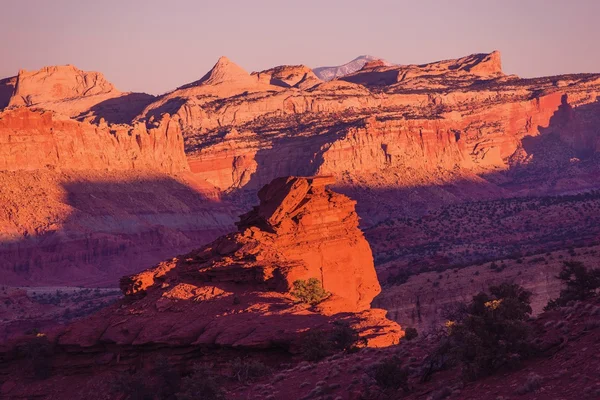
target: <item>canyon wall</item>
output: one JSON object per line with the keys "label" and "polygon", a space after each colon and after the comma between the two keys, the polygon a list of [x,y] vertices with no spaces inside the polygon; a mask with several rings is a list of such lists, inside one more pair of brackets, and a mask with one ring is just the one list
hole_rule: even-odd
{"label": "canyon wall", "polygon": [[[189,172],[179,121],[166,115],[151,123],[109,124],[103,119],[97,123],[69,118],[99,96],[120,94],[98,74],[90,74],[69,68],[47,68],[35,73],[20,73],[8,107],[0,115],[0,267],[3,285],[85,285],[116,286],[121,275],[138,271],[165,257],[172,256],[209,241],[230,229],[233,224],[234,208],[220,200],[220,194],[209,184]],[[31,94],[32,104],[18,103],[25,93]],[[69,108],[71,102],[78,103],[74,110]],[[64,106],[70,111],[61,115]]]}

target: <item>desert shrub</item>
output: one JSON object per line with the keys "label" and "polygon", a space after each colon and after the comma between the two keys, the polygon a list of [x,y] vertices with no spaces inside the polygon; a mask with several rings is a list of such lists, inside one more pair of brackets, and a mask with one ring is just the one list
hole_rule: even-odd
{"label": "desert shrub", "polygon": [[174,399],[180,384],[180,376],[178,372],[174,367],[170,365],[166,357],[158,357],[156,360],[152,369],[123,373],[111,382],[111,393],[125,400],[157,400]]}
{"label": "desert shrub", "polygon": [[253,379],[261,377],[267,375],[270,371],[268,367],[263,363],[259,361],[255,360],[251,360],[245,359],[237,358],[230,363],[231,373],[233,378],[242,383],[246,383],[252,381]]}
{"label": "desert shrub", "polygon": [[375,381],[379,387],[385,391],[391,392],[395,392],[401,389],[407,392],[409,391],[408,378],[409,374],[407,368],[404,368],[400,360],[396,355],[392,357],[386,358],[373,366],[369,372],[369,374]]}
{"label": "desert shrub", "polygon": [[167,357],[161,356],[156,359],[152,372],[154,377],[155,388],[154,391],[159,399],[172,399],[179,388],[181,382],[181,378],[179,372],[174,366],[170,364]]}
{"label": "desert shrub", "polygon": [[335,321],[333,329],[329,337],[335,351],[350,351],[354,350],[358,347],[366,345],[366,339],[360,337],[357,331],[351,327],[349,323],[345,321]]}
{"label": "desert shrub", "polygon": [[111,382],[111,387],[110,392],[115,395],[116,395],[125,400],[155,400],[155,394],[153,388],[149,383],[151,379],[150,375],[140,371],[140,372],[120,374],[115,380]]}
{"label": "desert shrub", "polygon": [[48,341],[46,336],[38,333],[36,337],[19,346],[18,350],[23,357],[27,360],[30,373],[37,379],[45,379],[51,376],[52,368],[51,357],[53,353],[53,345]]}
{"label": "desert shrub", "polygon": [[456,307],[449,315],[455,317],[446,322],[446,333],[440,339],[440,343],[425,360],[421,380],[428,381],[433,373],[457,364],[461,365],[464,377],[468,379],[474,379],[491,374],[501,369],[516,367],[520,361],[533,353],[529,338],[529,330],[526,320],[531,313],[530,300],[532,294],[516,284],[503,283],[489,288],[489,293],[482,292],[474,296],[471,302],[467,305]]}
{"label": "desert shrub", "polygon": [[355,350],[359,347],[365,345],[365,339],[360,337],[356,331],[346,321],[336,321],[333,325],[333,329],[329,330],[321,329],[313,329],[308,332],[302,343],[301,352],[304,358],[309,361],[318,361],[337,352],[345,351],[349,352]]}
{"label": "desert shrub", "polygon": [[190,375],[182,379],[180,390],[176,396],[178,400],[220,400],[225,399],[225,394],[209,367],[199,364],[197,364]]}
{"label": "desert shrub", "polygon": [[293,285],[293,289],[291,294],[297,298],[302,302],[307,304],[314,305],[318,304],[324,300],[329,296],[329,292],[325,291],[321,283],[321,281],[316,278],[311,278],[307,280],[298,280],[294,281]]}
{"label": "desert shrub", "polygon": [[600,269],[588,269],[582,262],[574,261],[568,261],[563,263],[563,267],[558,276],[558,279],[562,280],[565,285],[564,289],[561,290],[560,295],[557,299],[551,300],[545,308],[547,310],[564,306],[571,301],[580,301],[588,299],[596,295],[597,288],[600,288]]}
{"label": "desert shrub", "polygon": [[532,312],[530,305],[531,293],[516,284],[503,283],[489,288],[489,293],[482,292],[474,296],[468,307],[465,315],[460,320],[447,322],[448,334],[452,355],[462,366],[466,378],[473,379],[490,374],[500,369],[513,367],[522,359],[528,356],[531,352],[531,347],[529,343],[529,330],[525,321]]}
{"label": "desert shrub", "polygon": [[404,339],[409,341],[414,339],[419,336],[418,335],[417,329],[412,327],[410,327],[405,330],[405,334]]}

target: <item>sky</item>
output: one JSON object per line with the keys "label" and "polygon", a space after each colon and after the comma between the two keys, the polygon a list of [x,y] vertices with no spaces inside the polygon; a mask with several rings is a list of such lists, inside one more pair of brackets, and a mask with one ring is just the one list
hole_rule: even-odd
{"label": "sky", "polygon": [[600,1],[596,0],[320,0],[168,0],[0,0],[0,78],[16,75],[19,69],[35,70],[44,66],[71,64],[81,69],[101,72],[120,90],[159,94],[201,78],[223,54],[250,72],[285,64],[304,64],[312,67],[343,64],[360,55],[368,54],[401,64],[417,64],[496,50],[501,52],[505,72],[525,77],[581,72],[600,72],[600,52],[598,46],[600,35]]}

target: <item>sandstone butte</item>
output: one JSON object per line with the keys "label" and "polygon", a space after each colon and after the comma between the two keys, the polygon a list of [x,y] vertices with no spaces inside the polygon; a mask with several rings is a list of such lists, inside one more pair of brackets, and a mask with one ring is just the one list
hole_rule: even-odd
{"label": "sandstone butte", "polygon": [[[369,245],[358,227],[358,217],[354,209],[355,201],[325,188],[334,181],[330,177],[290,178],[278,178],[259,192],[260,204],[251,211],[241,216],[237,232],[223,236],[202,248],[161,263],[145,271],[121,279],[121,287],[126,299],[66,328],[56,339],[61,346],[94,347],[106,342],[121,346],[146,346],[157,343],[174,346],[195,346],[212,345],[254,348],[285,347],[293,350],[308,329],[326,329],[335,320],[345,320],[367,339],[369,346],[387,346],[397,342],[403,333],[397,324],[386,319],[384,310],[370,309],[370,303],[380,290]],[[330,296],[314,308],[300,302],[290,294],[294,281],[318,278]]]}

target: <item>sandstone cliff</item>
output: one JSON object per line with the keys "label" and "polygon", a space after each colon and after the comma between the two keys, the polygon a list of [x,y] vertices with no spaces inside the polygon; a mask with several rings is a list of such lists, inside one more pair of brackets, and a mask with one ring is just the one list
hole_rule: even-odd
{"label": "sandstone cliff", "polygon": [[0,113],[0,265],[3,285],[115,285],[117,276],[141,269],[136,263],[150,265],[165,257],[186,251],[227,231],[234,224],[232,207],[221,202],[219,194],[210,184],[190,174],[183,148],[183,141],[178,122],[166,115],[158,122],[150,124],[120,125],[94,124],[76,121],[50,111],[21,107]]}
{"label": "sandstone cliff", "polygon": [[[231,194],[255,191],[275,177],[285,175],[331,174],[337,178],[338,186],[358,199],[359,212],[366,220],[377,221],[386,216],[372,218],[378,207],[405,212],[404,196],[383,199],[383,204],[370,204],[365,189],[381,191],[410,189],[415,196],[424,199],[413,201],[421,212],[434,191],[438,192],[428,207],[480,196],[483,191],[492,197],[511,196],[507,183],[525,180],[536,182],[532,190],[546,191],[549,184],[534,166],[555,169],[557,161],[576,157],[590,157],[597,145],[593,116],[597,107],[600,79],[597,75],[576,75],[531,79],[503,75],[499,52],[493,52],[417,66],[384,66],[374,63],[340,80],[301,87],[296,82],[303,67],[278,68],[254,74],[260,82],[240,89],[239,76],[249,85],[248,76],[233,68],[227,80],[213,85],[201,85],[204,95],[194,96],[184,91],[175,91],[149,107],[139,120],[152,119],[160,109],[179,116],[191,169],[222,191]],[[547,152],[545,141],[557,135],[565,145],[562,154]],[[470,187],[459,196],[444,189],[448,185],[460,185],[464,182]],[[278,72],[294,78],[286,86],[271,79]]]}
{"label": "sandstone cliff", "polygon": [[[110,122],[119,123],[128,123],[150,102],[154,100],[154,96],[141,93],[124,93],[119,91],[99,72],[82,71],[71,65],[46,67],[36,71],[21,70],[16,77],[0,81],[0,110],[5,107],[35,107],[54,111],[69,117],[99,121],[102,118]],[[11,88],[10,95],[7,85]],[[3,101],[8,96],[8,102]]]}
{"label": "sandstone cliff", "polygon": [[166,115],[159,122],[148,128],[141,123],[133,126],[121,125],[95,125],[84,122],[77,122],[49,111],[33,111],[28,108],[18,108],[0,113],[0,171],[33,170],[44,168],[56,168],[76,170],[147,170],[170,173],[186,171],[188,167],[183,148],[183,140],[178,123]]}

